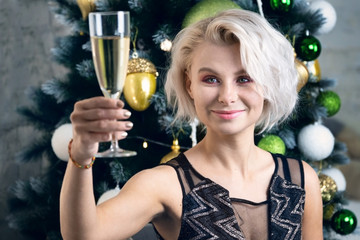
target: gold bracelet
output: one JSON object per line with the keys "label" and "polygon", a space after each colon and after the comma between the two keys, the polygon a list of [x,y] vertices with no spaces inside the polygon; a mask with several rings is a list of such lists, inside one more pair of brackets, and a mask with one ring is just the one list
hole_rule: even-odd
{"label": "gold bracelet", "polygon": [[68,152],[70,160],[74,163],[75,166],[82,169],[88,169],[92,167],[95,161],[95,156],[92,157],[92,159],[91,163],[90,163],[86,165],[82,165],[73,159],[71,153],[71,148],[73,140],[74,139],[71,139],[68,145]]}

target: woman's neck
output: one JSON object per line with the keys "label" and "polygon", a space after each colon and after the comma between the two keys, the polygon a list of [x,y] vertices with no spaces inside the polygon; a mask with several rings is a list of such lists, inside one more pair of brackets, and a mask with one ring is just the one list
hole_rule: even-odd
{"label": "woman's neck", "polygon": [[204,159],[200,161],[206,160],[206,164],[210,164],[214,168],[225,171],[234,172],[234,171],[239,172],[245,177],[252,169],[256,168],[257,160],[261,152],[255,144],[253,132],[243,133],[235,135],[219,135],[209,130],[203,140],[188,153],[194,154],[194,159]]}

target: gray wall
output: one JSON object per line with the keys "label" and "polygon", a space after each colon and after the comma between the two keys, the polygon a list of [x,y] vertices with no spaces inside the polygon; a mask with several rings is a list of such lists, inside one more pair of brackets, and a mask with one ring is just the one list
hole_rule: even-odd
{"label": "gray wall", "polygon": [[337,22],[334,29],[330,33],[319,36],[319,39],[322,45],[322,52],[319,58],[320,67],[322,71],[322,76],[325,77],[336,79],[338,84],[334,89],[339,95],[342,101],[342,105],[340,110],[333,118],[342,122],[351,128],[358,134],[360,134],[360,40],[359,42],[360,34],[360,2],[357,0],[345,0],[341,1],[335,0],[327,0],[335,9],[337,13]]}
{"label": "gray wall", "polygon": [[[18,179],[26,179],[30,176],[40,173],[44,167],[42,162],[20,165],[14,164],[14,154],[28,143],[36,134],[31,127],[25,127],[15,111],[16,107],[26,105],[28,99],[24,94],[26,89],[31,86],[36,86],[43,82],[56,76],[62,76],[66,72],[61,66],[57,66],[51,59],[50,49],[53,45],[55,37],[66,34],[66,29],[55,21],[53,16],[48,9],[47,0],[0,0],[0,110],[1,114],[0,122],[0,232],[5,239],[21,239],[19,235],[7,229],[4,217],[6,213],[6,196],[8,186]],[[323,49],[319,60],[323,76],[336,79],[339,83],[334,90],[339,94],[342,100],[342,109],[333,118],[342,123],[354,133],[360,134],[360,81],[359,77],[360,69],[360,45],[359,41],[360,35],[360,5],[358,0],[327,0],[336,8],[338,20],[334,30],[328,34],[319,36]]]}
{"label": "gray wall", "polygon": [[36,86],[45,81],[55,76],[63,76],[64,70],[61,66],[56,66],[52,60],[50,51],[53,46],[55,37],[64,33],[63,27],[54,20],[54,16],[50,12],[46,0],[0,0],[0,110],[1,114],[0,119],[0,233],[6,236],[2,235],[1,239],[21,239],[19,235],[7,229],[7,225],[4,218],[6,215],[6,197],[9,185],[13,184],[18,179],[26,179],[30,176],[39,174],[44,167],[42,162],[19,165],[14,162],[14,156],[16,152],[27,144],[36,134],[31,127],[24,126],[22,120],[16,112],[16,108],[27,104],[28,99],[24,92],[31,86]]}

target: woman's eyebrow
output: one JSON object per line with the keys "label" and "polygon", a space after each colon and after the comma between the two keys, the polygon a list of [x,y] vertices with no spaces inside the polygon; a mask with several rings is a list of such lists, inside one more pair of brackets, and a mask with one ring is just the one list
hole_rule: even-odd
{"label": "woman's eyebrow", "polygon": [[[215,70],[211,68],[207,67],[201,67],[198,71],[198,73],[205,72],[209,72],[214,74],[218,74],[219,73]],[[236,75],[248,75],[248,73],[243,69],[240,70],[234,73]]]}
{"label": "woman's eyebrow", "polygon": [[205,72],[210,72],[216,74],[217,74],[217,72],[211,68],[207,67],[203,67],[199,69],[198,72],[198,73]]}

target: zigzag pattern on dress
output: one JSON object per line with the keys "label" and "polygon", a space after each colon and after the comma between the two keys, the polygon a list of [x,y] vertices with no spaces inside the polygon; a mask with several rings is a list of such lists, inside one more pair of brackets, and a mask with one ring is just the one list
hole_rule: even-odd
{"label": "zigzag pattern on dress", "polygon": [[232,239],[237,240],[241,240],[245,239],[239,227],[229,196],[229,192],[215,183],[209,180],[205,180],[205,183],[203,182],[194,187],[191,192],[185,196],[183,208],[188,210],[184,214],[182,224],[182,229],[188,229],[188,231],[180,233],[179,239],[196,240]]}
{"label": "zigzag pattern on dress", "polygon": [[[277,176],[274,179],[270,188],[271,193],[270,195],[271,205],[270,203],[271,223],[271,239],[279,239],[290,240],[301,239],[301,219],[303,215],[304,209],[305,197],[304,190],[300,187],[285,180]],[[288,197],[291,196],[291,199]]]}

